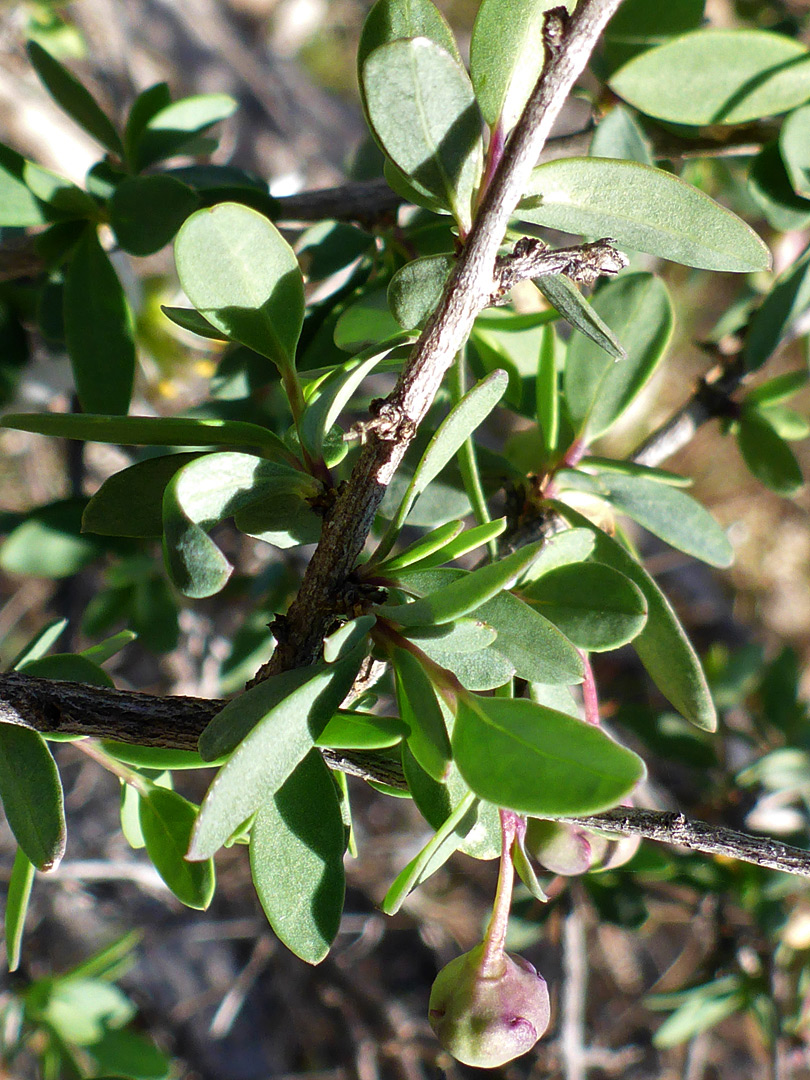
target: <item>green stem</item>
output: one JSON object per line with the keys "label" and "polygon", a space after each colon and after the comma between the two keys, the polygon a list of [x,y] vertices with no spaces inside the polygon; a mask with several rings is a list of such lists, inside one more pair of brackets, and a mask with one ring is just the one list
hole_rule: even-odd
{"label": "green stem", "polygon": [[108,771],[115,775],[123,782],[133,787],[142,795],[148,795],[150,785],[149,781],[135,770],[123,764],[103,750],[97,743],[91,740],[83,740],[73,743],[75,747],[94,760]]}
{"label": "green stem", "polygon": [[[489,512],[479,470],[473,439],[470,435],[462,445],[458,453],[458,461],[464,487],[472,508],[473,514],[478,524],[489,523],[492,519]],[[457,404],[466,393],[466,384],[464,368],[466,347],[460,350],[450,371],[449,385],[453,403]],[[498,556],[497,542],[493,539],[486,544],[490,559],[494,561]]]}

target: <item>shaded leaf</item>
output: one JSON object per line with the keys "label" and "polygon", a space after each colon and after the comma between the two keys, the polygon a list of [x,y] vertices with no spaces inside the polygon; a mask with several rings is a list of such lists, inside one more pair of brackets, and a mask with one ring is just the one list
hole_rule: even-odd
{"label": "shaded leaf", "polygon": [[612,158],[633,161],[653,167],[655,163],[648,143],[641,128],[629,110],[617,104],[598,124],[589,148],[589,155],[598,158]]}
{"label": "shaded leaf", "polygon": [[494,627],[498,635],[490,650],[508,659],[518,677],[542,683],[571,685],[580,682],[583,676],[582,662],[575,648],[552,622],[512,593],[505,592],[490,600],[473,613]]}
{"label": "shaded leaf", "polygon": [[810,200],[797,195],[792,186],[776,142],[772,142],[765,145],[752,163],[748,177],[748,191],[770,225],[781,232],[805,228],[810,220]]}
{"label": "shaded leaf", "polygon": [[455,261],[452,254],[435,254],[412,260],[396,272],[388,285],[387,296],[388,304],[392,315],[404,329],[422,328],[438,305]]}
{"label": "shaded leaf", "polygon": [[161,311],[176,325],[190,332],[211,340],[222,341],[228,341],[227,337],[194,309],[167,306],[161,304]]}
{"label": "shaded leaf", "polygon": [[131,177],[119,184],[109,202],[110,223],[122,248],[134,256],[146,256],[157,252],[172,240],[186,218],[199,207],[199,198],[190,187],[169,176],[156,175]]}
{"label": "shaded leaf", "polygon": [[16,852],[8,885],[5,913],[5,938],[8,972],[15,972],[19,966],[24,925],[34,878],[34,866],[19,847]]}
{"label": "shaded leaf", "polygon": [[797,195],[810,199],[810,124],[810,106],[803,106],[790,114],[781,126],[779,137],[779,149],[792,185]]}
{"label": "shaded leaf", "polygon": [[289,949],[308,963],[316,964],[326,956],[339,928],[345,890],[343,859],[345,842],[343,821],[335,785],[318,752],[309,752],[278,790],[263,801],[251,830],[250,855],[252,878],[262,906],[274,932]]}
{"label": "shaded leaf", "polygon": [[83,499],[60,500],[60,501],[32,510],[24,521],[11,531],[0,549],[0,567],[8,572],[57,579],[68,577],[76,573],[97,558],[101,550],[98,541],[80,535],[81,514],[85,504]]}
{"label": "shaded leaf", "polygon": [[810,247],[808,247],[797,261],[778,278],[751,319],[746,337],[743,354],[747,370],[752,371],[762,366],[790,334],[796,322],[810,307]]}
{"label": "shaded leaf", "polygon": [[534,284],[558,312],[577,330],[595,343],[612,357],[620,359],[626,355],[624,348],[611,329],[599,315],[591,304],[583,297],[574,283],[563,275],[549,275],[534,279]]}
{"label": "shaded leaf", "polygon": [[396,717],[380,716],[369,713],[340,711],[332,717],[316,741],[316,746],[342,750],[361,750],[384,749],[398,745],[408,734],[408,726]]}
{"label": "shaded leaf", "polygon": [[188,97],[173,103],[168,102],[150,116],[139,135],[135,157],[138,169],[142,169],[155,162],[183,152],[190,152],[192,141],[214,124],[232,115],[238,107],[236,100],[226,93],[211,93]]}
{"label": "shaded leaf", "polygon": [[700,26],[703,20],[705,0],[670,0],[666,5],[658,4],[650,5],[648,0],[624,0],[605,30],[604,41],[605,54],[610,70],[614,69],[640,52],[661,44],[663,40]]}
{"label": "shaded leaf", "polygon": [[197,814],[197,807],[169,788],[153,785],[146,794],[141,794],[139,802],[139,819],[147,852],[161,877],[177,898],[187,906],[203,910],[208,907],[213,896],[215,885],[213,860],[190,862],[185,859]]}
{"label": "shaded leaf", "polygon": [[442,712],[430,679],[417,659],[403,649],[395,649],[392,656],[395,679],[396,695],[401,719],[409,729],[407,740],[409,749],[422,768],[435,780],[442,780],[446,773],[451,757],[450,744]]}
{"label": "shaded leaf", "polygon": [[47,224],[49,220],[48,210],[34,195],[25,182],[24,175],[26,161],[19,153],[0,143],[0,226],[21,228]]}
{"label": "shaded leaf", "polygon": [[794,495],[804,486],[804,480],[800,467],[792,451],[763,413],[754,408],[747,407],[741,412],[737,432],[737,440],[746,465],[754,476],[769,488],[784,496]]}
{"label": "shaded leaf", "polygon": [[200,455],[187,453],[164,455],[148,458],[110,476],[88,502],[82,516],[81,531],[105,535],[136,537],[160,537],[163,531],[162,502],[165,486],[178,470]]}
{"label": "shaded leaf", "polygon": [[2,723],[0,727],[0,797],[8,824],[22,852],[37,869],[46,871],[57,868],[64,852],[66,837],[62,788],[56,764],[44,740],[37,732],[14,724]]}
{"label": "shaded leaf", "polygon": [[131,397],[135,370],[135,352],[129,308],[121,283],[107,255],[102,248],[94,228],[88,228],[76,249],[65,274],[64,303],[65,340],[70,358],[78,397],[85,412],[127,414]]}

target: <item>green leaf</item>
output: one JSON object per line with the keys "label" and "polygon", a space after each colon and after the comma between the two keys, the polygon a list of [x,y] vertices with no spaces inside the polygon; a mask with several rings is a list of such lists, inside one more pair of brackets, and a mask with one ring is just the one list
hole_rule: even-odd
{"label": "green leaf", "polygon": [[234,515],[234,524],[241,532],[282,549],[318,542],[321,533],[322,518],[299,493],[293,494],[281,493],[267,501],[255,502],[237,511]]}
{"label": "green leaf", "polygon": [[232,115],[238,107],[236,100],[226,93],[212,93],[185,98],[173,103],[167,103],[151,116],[145,124],[137,140],[136,164],[138,171],[165,158],[190,151],[193,140],[214,124]]}
{"label": "green leaf", "polygon": [[326,438],[362,382],[390,353],[395,348],[412,340],[411,336],[401,333],[384,342],[372,345],[351,359],[333,369],[318,384],[317,389],[307,398],[307,404],[299,423],[299,429],[302,441],[314,458],[319,458],[323,452]]}
{"label": "green leaf", "polygon": [[186,218],[199,207],[199,197],[190,187],[168,175],[130,177],[118,185],[109,203],[110,223],[122,248],[134,256],[146,256],[157,252],[172,240]]}
{"label": "green leaf", "polygon": [[284,458],[293,463],[298,462],[279,437],[271,431],[256,424],[240,421],[175,417],[124,417],[104,415],[36,414],[10,414],[0,418],[0,426],[57,437],[104,443],[167,446],[235,446],[254,449],[269,458]]}
{"label": "green leaf", "polygon": [[705,0],[668,0],[668,4],[650,4],[648,0],[624,0],[605,30],[604,41],[605,56],[611,71],[643,50],[658,45],[668,38],[700,26],[703,20]]}
{"label": "green leaf", "polygon": [[530,604],[560,629],[575,646],[588,651],[605,651],[618,648],[637,636],[646,622],[647,604],[641,591],[625,576],[599,563],[582,563],[559,568],[547,574],[523,590],[523,594]]}
{"label": "green leaf", "polygon": [[413,603],[385,606],[380,609],[380,615],[404,626],[417,626],[439,624],[453,621],[481,607],[485,602],[516,583],[538,555],[544,542],[540,541],[526,546],[497,562],[479,568],[437,589]]}
{"label": "green leaf", "polygon": [[97,1080],[109,1080],[117,1075],[133,1080],[169,1080],[173,1070],[173,1063],[152,1041],[128,1029],[106,1029],[100,1040],[85,1049],[95,1063]]}
{"label": "green leaf", "polygon": [[8,885],[5,915],[5,937],[8,971],[15,972],[19,966],[24,925],[34,878],[34,866],[19,847],[16,852]]}
{"label": "green leaf", "polygon": [[768,248],[749,225],[698,189],[667,172],[635,162],[598,158],[572,158],[556,160],[536,167],[516,213],[517,218],[569,233],[612,238],[620,247],[640,251],[698,268],[747,273],[767,269],[772,265]]}
{"label": "green leaf", "polygon": [[223,763],[221,757],[214,760],[204,759],[196,751],[170,749],[162,747],[151,747],[117,742],[112,740],[102,740],[101,745],[104,750],[123,763],[140,768],[167,771],[206,768]]}
{"label": "green leaf", "polygon": [[807,50],[798,42],[780,34],[748,29],[700,29],[683,35],[663,45],[645,52],[620,68],[608,82],[612,90],[642,112],[660,119],[687,125],[738,124],[788,111],[806,101],[810,95],[810,65],[807,61]]}
{"label": "green leaf", "polygon": [[558,567],[585,561],[593,551],[595,542],[592,528],[565,529],[550,536],[546,539],[538,557],[524,577],[524,583],[534,581]]}
{"label": "green leaf", "polygon": [[57,867],[64,853],[66,837],[62,788],[56,764],[44,740],[37,732],[14,724],[0,723],[0,797],[9,827],[28,860],[39,870],[48,871]]}
{"label": "green leaf", "polygon": [[737,432],[738,444],[746,465],[753,475],[766,486],[781,495],[793,496],[805,485],[801,469],[792,451],[764,414],[755,408],[745,407],[740,416]]}
{"label": "green leaf", "polygon": [[294,368],[296,347],[303,323],[304,307],[303,280],[293,251],[272,223],[259,212],[238,203],[221,203],[211,208],[198,211],[185,221],[175,241],[175,258],[181,285],[192,304],[211,324],[230,338],[271,359],[282,370]]}
{"label": "green leaf", "polygon": [[472,217],[472,203],[482,165],[481,119],[470,80],[465,70],[450,54],[427,38],[392,41],[375,49],[364,62],[362,79],[370,121],[376,135],[394,164],[448,207],[464,232],[469,230]]}
{"label": "green leaf", "polygon": [[171,103],[171,95],[167,83],[158,83],[142,91],[135,99],[130,109],[125,127],[123,139],[127,161],[133,171],[137,171],[137,150],[144,131],[149,120]]}
{"label": "green leaf", "polygon": [[68,620],[64,618],[53,620],[34,636],[20,651],[9,665],[9,670],[17,670],[26,663],[40,658],[46,654],[59,638],[68,624]]}
{"label": "green leaf", "polygon": [[47,224],[49,220],[48,208],[39,201],[25,183],[24,174],[27,162],[19,153],[0,143],[0,226],[21,228]]}
{"label": "green leaf", "polygon": [[251,455],[238,453],[218,453],[197,458],[177,471],[167,483],[163,495],[164,554],[167,570],[172,580],[184,594],[196,598],[213,595],[223,587],[233,569],[216,545],[206,534],[207,529],[253,504],[291,494],[301,498],[315,495],[319,489],[318,482],[301,471]]}
{"label": "green leaf", "polygon": [[634,640],[633,645],[643,664],[661,692],[686,719],[704,730],[715,731],[717,722],[716,711],[702,667],[694,649],[669,602],[651,577],[620,543],[589,522],[587,518],[562,503],[554,503],[560,513],[574,525],[592,529],[595,538],[594,559],[620,572],[638,587],[646,599],[648,612],[647,621],[642,631]]}
{"label": "green leaf", "polygon": [[790,399],[804,388],[810,380],[810,370],[804,368],[796,370],[785,372],[762,383],[747,393],[745,399],[745,405],[755,405],[761,408],[768,408],[779,404]]}
{"label": "green leaf", "polygon": [[474,23],[470,48],[470,73],[484,121],[493,128],[498,122],[503,135],[507,136],[519,118],[543,68],[545,57],[543,30],[545,12],[558,5],[555,0],[482,0]]}
{"label": "green leaf", "polygon": [[449,275],[455,262],[454,256],[450,254],[436,254],[422,257],[411,261],[397,271],[388,286],[387,299],[391,314],[404,329],[422,328],[435,310],[441,298]]}
{"label": "green leaf", "polygon": [[574,336],[569,346],[564,374],[565,399],[570,417],[578,436],[589,444],[607,431],[629,406],[644,386],[663,356],[673,330],[673,312],[667,291],[662,281],[649,273],[625,275],[601,289],[594,299],[593,307],[622,341],[626,351],[626,357],[616,363],[595,343],[583,337]]}
{"label": "green leaf", "polygon": [[512,857],[515,869],[520,879],[533,897],[542,903],[548,902],[549,898],[541,886],[526,851],[524,835],[517,835],[512,846]]}
{"label": "green leaf", "polygon": [[136,537],[160,537],[163,531],[162,502],[165,487],[178,470],[201,455],[188,453],[163,455],[143,460],[109,477],[89,501],[82,516],[82,531],[104,535]]}
{"label": "green leaf", "polygon": [[101,549],[97,541],[80,535],[81,514],[85,504],[83,499],[69,499],[60,501],[32,510],[24,521],[11,531],[0,549],[0,567],[7,572],[56,579],[68,578],[82,569],[99,556]]}
{"label": "green leaf", "polygon": [[161,311],[174,323],[181,328],[210,340],[227,341],[227,337],[194,309],[181,308],[161,305]]}
{"label": "green leaf", "polygon": [[427,209],[436,214],[443,215],[449,215],[450,211],[446,205],[432,194],[413,177],[407,177],[390,159],[386,158],[383,167],[383,175],[388,186],[406,202]]}
{"label": "green leaf", "polygon": [[552,324],[544,329],[539,352],[535,385],[537,424],[536,434],[542,442],[545,459],[549,459],[557,452],[560,435],[560,373],[564,359],[564,346],[558,338],[555,328]]}
{"label": "green leaf", "polygon": [[46,1022],[68,1046],[89,1046],[101,1039],[107,1030],[125,1025],[132,1019],[136,1011],[136,1007],[117,986],[100,978],[69,977],[54,981],[39,1019]]}
{"label": "green leaf", "polygon": [[[357,656],[338,663],[304,670],[312,677],[278,700],[277,688],[261,682],[230,703],[214,721],[219,729],[226,727],[224,716],[228,722],[248,726],[249,732],[214,780],[203,802],[192,840],[189,857],[196,860],[210,857],[251,814],[277,791],[310,750],[352,685],[362,659]],[[201,739],[201,751],[207,757],[213,737]]]}
{"label": "green leaf", "polygon": [[600,480],[608,499],[617,509],[626,514],[667,543],[714,566],[725,568],[733,563],[734,551],[726,533],[710,514],[693,498],[678,488],[639,476],[603,473]]}
{"label": "green leaf", "polygon": [[565,275],[551,275],[533,279],[537,288],[560,314],[564,318],[577,330],[595,343],[612,357],[619,359],[626,357],[625,350],[610,328],[599,315],[594,308],[581,294],[576,286]]}
{"label": "green leaf", "polygon": [[384,749],[399,745],[408,734],[409,729],[399,718],[375,715],[370,713],[340,711],[332,717],[316,741],[317,746],[340,750],[367,750]]}
{"label": "green leaf", "polygon": [[443,716],[431,681],[418,660],[404,649],[395,649],[392,656],[395,679],[396,695],[401,719],[409,729],[407,740],[409,749],[419,764],[433,779],[441,781],[445,776],[451,757],[450,744]]}
{"label": "green leaf", "polygon": [[475,823],[477,815],[477,798],[470,792],[450,814],[437,830],[434,836],[422,850],[400,873],[390,887],[381,905],[384,912],[389,915],[395,915],[410,892],[436,872],[458,848]]}
{"label": "green leaf", "polygon": [[781,406],[770,406],[761,410],[762,414],[768,421],[780,437],[788,441],[797,441],[806,439],[810,434],[810,420],[799,413]]}
{"label": "green leaf", "polygon": [[751,165],[748,177],[748,191],[768,223],[775,229],[782,231],[800,230],[806,227],[810,221],[810,200],[800,197],[793,189],[776,141],[766,144]]}
{"label": "green leaf", "polygon": [[119,653],[126,645],[137,639],[137,633],[131,630],[122,630],[100,642],[81,651],[81,655],[95,664],[100,665]]}
{"label": "green leaf", "polygon": [[401,332],[401,328],[389,311],[385,289],[373,288],[364,293],[353,303],[342,312],[334,327],[334,344],[343,351],[355,353],[359,350],[388,340],[393,336]]}
{"label": "green leaf", "polygon": [[123,156],[124,150],[120,137],[109,119],[83,84],[36,41],[29,41],[27,45],[28,56],[42,83],[56,102],[70,117],[103,146],[115,155]]}
{"label": "green leaf", "polygon": [[454,758],[464,779],[478,796],[498,805],[537,816],[595,813],[616,805],[629,795],[646,773],[641,758],[613,741],[599,729],[566,714],[550,710],[525,699],[485,698],[469,695],[460,698],[452,739]]}
{"label": "green leaf", "polygon": [[505,591],[474,611],[474,615],[495,628],[498,636],[490,651],[505,658],[513,667],[517,677],[544,683],[569,685],[581,682],[583,675],[582,661],[573,645],[545,616],[534,610],[516,595]]}
{"label": "green leaf", "polygon": [[782,124],[779,136],[779,148],[792,186],[797,195],[810,199],[810,137],[810,106],[804,106],[791,113]]}
{"label": "green leaf", "polygon": [[679,488],[684,488],[692,486],[692,478],[658,468],[639,464],[631,460],[617,460],[589,454],[582,465],[589,471],[595,471],[597,475],[608,474],[606,483],[610,484],[613,475],[646,479]]}
{"label": "green leaf", "polygon": [[643,131],[629,110],[617,104],[598,124],[589,148],[589,155],[596,158],[609,158],[632,161],[653,167],[655,162]]}
{"label": "green leaf", "polygon": [[462,618],[453,622],[434,625],[411,627],[404,631],[404,636],[415,643],[421,650],[431,655],[431,650],[434,646],[444,654],[453,653],[469,654],[478,652],[486,648],[495,641],[497,634],[496,630],[480,619],[470,618]]}
{"label": "green leaf", "polygon": [[112,688],[114,684],[108,673],[90,658],[79,654],[64,653],[45,656],[35,660],[31,660],[20,666],[19,670],[27,674],[57,681],[77,682]]}
{"label": "green leaf", "polygon": [[65,340],[70,358],[78,397],[85,412],[124,414],[128,411],[135,372],[135,352],[129,307],[119,279],[93,228],[89,228],[78,245],[65,273],[64,301]]}
{"label": "green leaf", "polygon": [[300,958],[311,964],[317,964],[326,956],[339,928],[345,890],[343,859],[345,843],[344,827],[335,785],[327,768],[317,752],[309,752],[278,790],[263,801],[251,830],[250,851],[251,872],[258,896],[272,928],[281,941]]}
{"label": "green leaf", "polygon": [[79,218],[94,218],[97,213],[97,204],[90,195],[66,178],[31,162],[25,162],[23,176],[25,183],[37,198],[50,205],[61,214]]}
{"label": "green leaf", "polygon": [[746,337],[743,355],[747,371],[758,370],[789,336],[796,322],[810,307],[810,248],[808,246],[797,261],[778,278],[751,319]]}
{"label": "green leaf", "polygon": [[324,658],[327,663],[332,663],[345,658],[364,641],[370,631],[375,624],[376,618],[372,615],[362,615],[345,623],[326,637],[324,641]]}
{"label": "green leaf", "polygon": [[475,653],[443,653],[436,643],[431,643],[429,647],[423,646],[423,650],[439,666],[453,673],[465,689],[477,691],[490,690],[509,684],[515,674],[515,667],[503,654],[492,647],[485,648]]}
{"label": "green leaf", "polygon": [[[465,530],[430,554],[421,558],[412,568],[421,570],[453,561],[498,537],[504,532],[507,526],[506,518],[502,517]],[[385,564],[386,572],[393,567],[390,561]]]}
{"label": "green leaf", "polygon": [[387,554],[404,524],[415,501],[447,465],[466,440],[493,410],[505,392],[508,382],[508,375],[503,370],[496,370],[478,383],[454,406],[439,426],[429,442],[406,490],[398,509],[380,542],[378,553]]}
{"label": "green leaf", "polygon": [[441,552],[454,539],[464,530],[463,521],[455,520],[442,525],[416,540],[397,555],[386,560],[376,569],[376,573],[385,575],[402,569],[427,559],[437,551]]}
{"label": "green leaf", "polygon": [[146,794],[141,794],[139,802],[139,818],[147,853],[164,881],[178,899],[188,907],[204,910],[209,906],[215,889],[214,861],[189,862],[185,858],[197,814],[197,808],[173,790],[154,785]]}

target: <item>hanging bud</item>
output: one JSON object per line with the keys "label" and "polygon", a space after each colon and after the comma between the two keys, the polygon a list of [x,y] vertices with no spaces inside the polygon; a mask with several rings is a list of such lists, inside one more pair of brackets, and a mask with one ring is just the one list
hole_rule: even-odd
{"label": "hanging bud", "polygon": [[444,1048],[461,1063],[481,1068],[495,1068],[529,1051],[546,1030],[550,1016],[549,995],[545,981],[527,960],[501,951],[494,961],[485,962],[485,943],[453,960],[440,971],[433,985],[429,1005],[430,1024]]}
{"label": "hanging bud", "polygon": [[635,854],[640,842],[639,836],[615,837],[593,830],[551,820],[529,819],[526,832],[526,850],[543,867],[553,873],[566,876],[578,875],[591,870],[605,870],[623,865]]}

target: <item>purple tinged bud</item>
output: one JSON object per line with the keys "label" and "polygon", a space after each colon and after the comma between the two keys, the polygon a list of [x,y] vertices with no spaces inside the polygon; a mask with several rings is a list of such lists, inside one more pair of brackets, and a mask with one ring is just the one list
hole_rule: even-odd
{"label": "purple tinged bud", "polygon": [[555,874],[570,876],[585,873],[599,862],[607,849],[608,841],[597,834],[575,826],[548,820],[530,819],[527,825],[526,838],[526,850],[545,868]]}
{"label": "purple tinged bud", "polygon": [[501,952],[493,972],[492,964],[484,971],[485,946],[483,944],[453,960],[440,971],[433,985],[429,1005],[429,1021],[441,1044],[458,1061],[475,1067],[493,1068],[504,1064],[529,1051],[546,1030],[550,1017],[549,995],[545,981],[528,961],[519,956]]}

